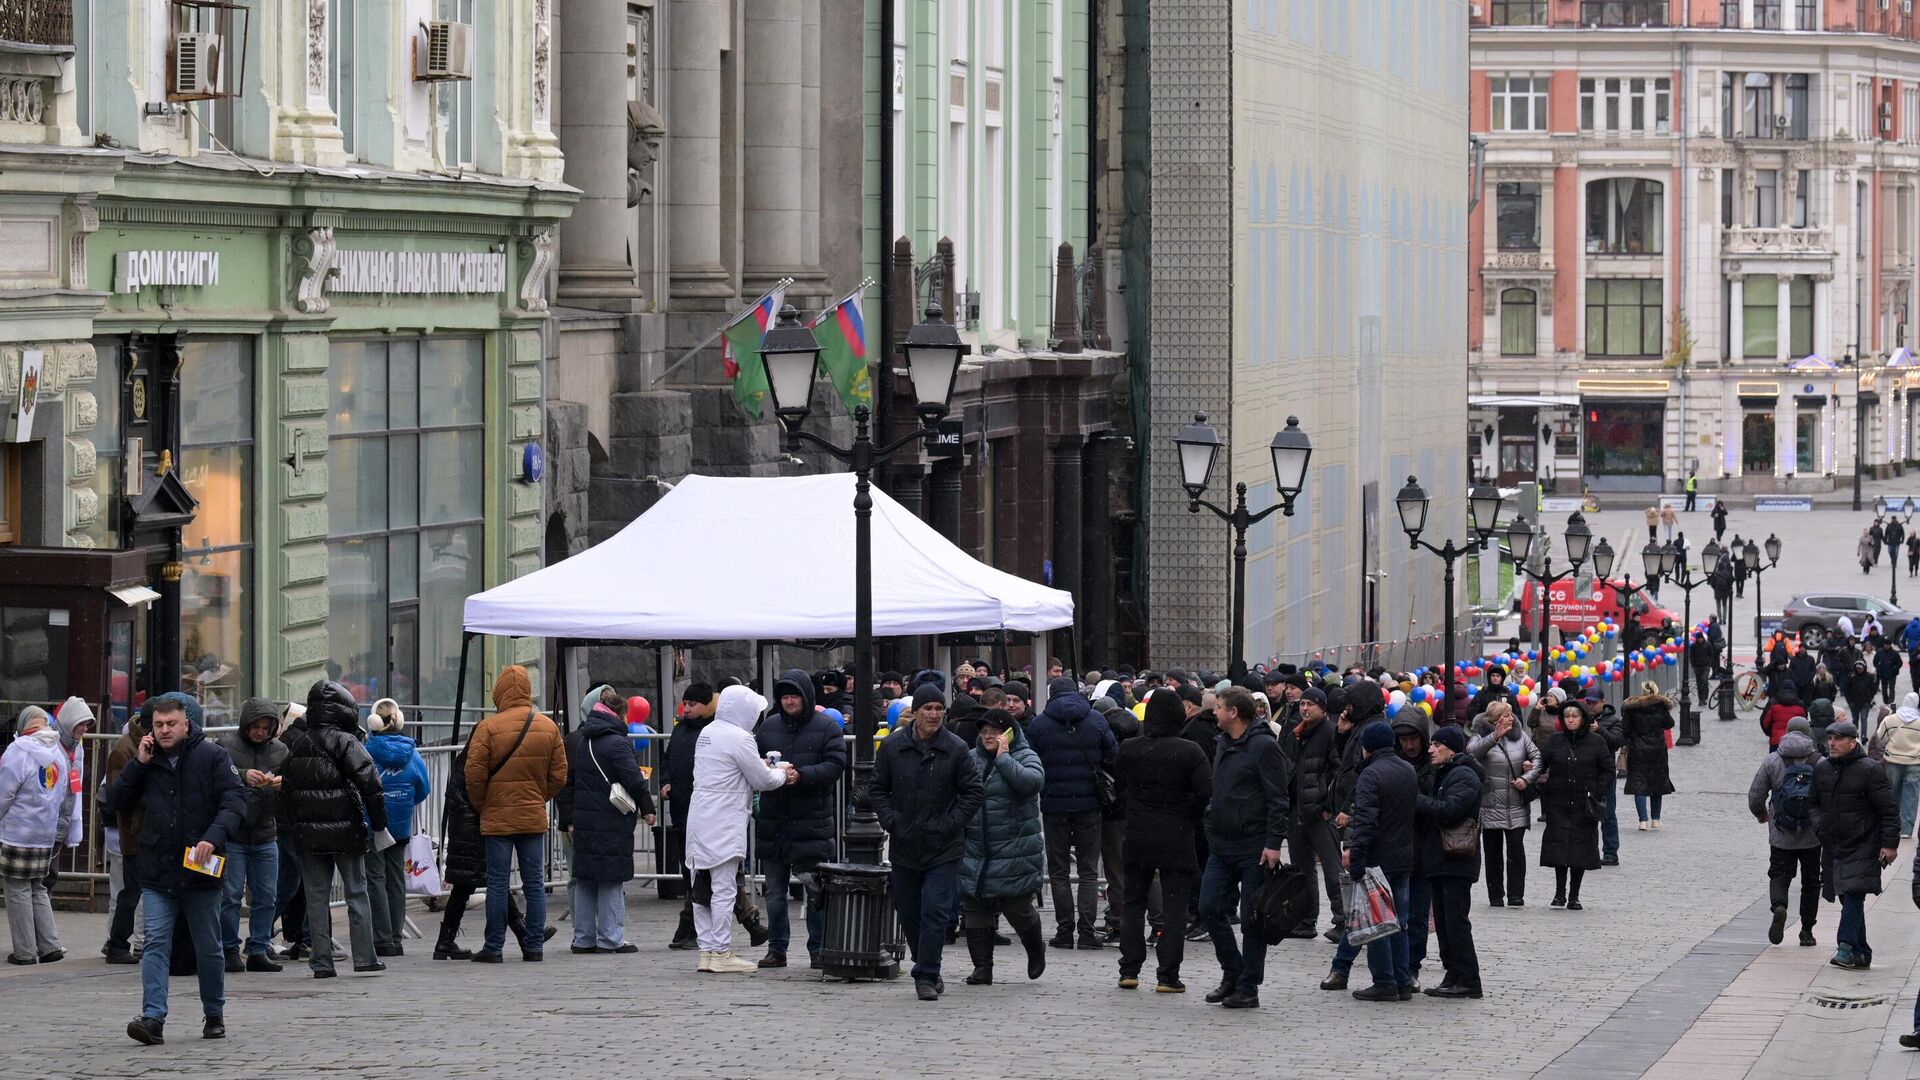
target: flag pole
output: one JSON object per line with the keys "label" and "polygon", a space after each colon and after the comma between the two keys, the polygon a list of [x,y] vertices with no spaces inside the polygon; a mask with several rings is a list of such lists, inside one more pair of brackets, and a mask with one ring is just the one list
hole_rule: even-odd
{"label": "flag pole", "polygon": [[738,322],[774,293],[791,286],[795,279],[783,278],[754,301],[740,309],[732,316],[690,348],[650,382],[649,386],[657,385],[724,334],[726,330]]}
{"label": "flag pole", "polygon": [[809,323],[809,327],[816,327],[821,324],[828,315],[850,300],[861,297],[867,291],[878,283],[872,278],[863,278],[861,282],[851,291],[823,308]]}

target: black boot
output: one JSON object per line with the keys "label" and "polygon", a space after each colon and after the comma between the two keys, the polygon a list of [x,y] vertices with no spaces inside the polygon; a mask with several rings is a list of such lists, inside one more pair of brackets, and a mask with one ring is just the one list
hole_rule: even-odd
{"label": "black boot", "polygon": [[994,947],[992,929],[985,927],[966,927],[965,932],[969,953],[974,966],[972,973],[964,980],[969,985],[991,985]]}
{"label": "black boot", "polygon": [[456,939],[459,927],[458,921],[443,920],[432,955],[433,960],[451,960],[462,961],[471,959],[472,953],[458,945]]}
{"label": "black boot", "polygon": [[697,941],[691,909],[683,909],[675,933],[669,944],[670,949],[678,951],[686,951],[697,948]]}
{"label": "black boot", "polygon": [[524,915],[518,907],[510,901],[506,921],[507,928],[515,939],[523,953],[527,950],[528,945]]}
{"label": "black boot", "polygon": [[765,926],[761,916],[757,909],[750,908],[740,914],[739,920],[748,933],[750,942],[755,948],[764,945],[769,937],[769,933]]}
{"label": "black boot", "polygon": [[1026,952],[1028,960],[1027,973],[1030,980],[1039,978],[1046,968],[1047,946],[1041,924],[1037,916],[1030,924],[1014,928]]}

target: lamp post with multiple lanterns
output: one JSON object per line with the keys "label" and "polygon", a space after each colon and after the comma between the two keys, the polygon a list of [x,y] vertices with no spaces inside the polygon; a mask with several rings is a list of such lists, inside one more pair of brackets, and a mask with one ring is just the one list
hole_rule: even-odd
{"label": "lamp post with multiple lanterns", "polygon": [[1710,585],[1710,576],[1731,558],[1716,540],[1709,540],[1700,553],[1702,573],[1697,576],[1693,574],[1681,550],[1669,541],[1662,563],[1662,572],[1669,583],[1681,589],[1684,593],[1680,698],[1681,712],[1676,744],[1691,746],[1700,743],[1699,716],[1691,710],[1690,695],[1692,683],[1691,666],[1691,595],[1695,588]]}
{"label": "lamp post with multiple lanterns", "polygon": [[1443,597],[1444,629],[1443,709],[1452,710],[1455,675],[1454,605],[1455,563],[1469,552],[1484,548],[1494,532],[1502,499],[1497,487],[1483,481],[1468,492],[1469,523],[1472,536],[1464,546],[1457,546],[1451,537],[1438,547],[1419,538],[1427,526],[1431,500],[1414,476],[1409,476],[1407,483],[1396,496],[1396,506],[1411,549],[1424,549],[1440,557],[1445,565]]}
{"label": "lamp post with multiple lanterns", "polygon": [[1540,586],[1540,616],[1536,629],[1536,642],[1544,656],[1551,624],[1551,588],[1553,584],[1577,576],[1588,557],[1593,538],[1590,529],[1579,511],[1569,516],[1564,542],[1571,565],[1568,570],[1552,573],[1550,557],[1543,557],[1541,569],[1536,571],[1528,563],[1535,537],[1535,524],[1523,517],[1517,517],[1510,525],[1506,534],[1509,550],[1514,560],[1517,573],[1533,579]]}

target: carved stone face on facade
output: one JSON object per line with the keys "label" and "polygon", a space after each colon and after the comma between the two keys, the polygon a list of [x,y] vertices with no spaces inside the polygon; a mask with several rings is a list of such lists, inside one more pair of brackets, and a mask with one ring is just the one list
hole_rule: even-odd
{"label": "carved stone face on facade", "polygon": [[628,102],[628,191],[627,206],[636,207],[653,193],[652,168],[658,158],[661,143],[666,133],[663,117],[647,102]]}

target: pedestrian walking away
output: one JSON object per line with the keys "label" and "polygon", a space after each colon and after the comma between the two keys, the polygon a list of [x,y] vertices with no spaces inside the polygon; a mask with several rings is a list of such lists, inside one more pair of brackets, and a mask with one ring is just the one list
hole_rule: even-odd
{"label": "pedestrian walking away", "polygon": [[1004,915],[1026,951],[1028,979],[1038,978],[1046,967],[1046,950],[1041,919],[1034,907],[1046,864],[1040,797],[1046,778],[1039,755],[1032,749],[1010,714],[1001,709],[985,709],[978,714],[978,745],[968,753],[982,783],[983,798],[979,809],[967,823],[960,872],[963,926],[973,970],[966,980],[968,985],[990,985],[993,980],[996,917]]}
{"label": "pedestrian walking away", "polygon": [[1644,517],[1650,543],[1658,543],[1660,539],[1658,533],[1661,522],[1661,511],[1658,506],[1650,505],[1644,510]]}
{"label": "pedestrian walking away", "polygon": [[1633,795],[1640,831],[1662,830],[1663,799],[1674,792],[1669,769],[1668,734],[1675,726],[1671,703],[1652,680],[1642,682],[1640,694],[1626,701],[1622,714],[1622,728],[1626,743],[1626,765],[1625,794]]}
{"label": "pedestrian walking away", "polygon": [[146,922],[146,948],[141,959],[142,1006],[140,1015],[127,1025],[128,1036],[145,1045],[161,1045],[169,1009],[169,971],[176,920],[184,916],[193,945],[203,1016],[203,1038],[224,1038],[225,970],[221,953],[219,920],[222,889],[218,875],[202,869],[227,847],[229,837],[243,824],[247,801],[241,779],[228,752],[204,737],[200,704],[178,692],[159,695],[151,717],[152,727],[107,793],[107,810],[115,813],[138,806],[142,813],[138,876],[143,889],[142,904]]}
{"label": "pedestrian walking away", "polygon": [[1024,730],[1045,771],[1046,785],[1040,796],[1046,840],[1047,869],[1057,927],[1051,945],[1062,949],[1103,947],[1097,927],[1098,881],[1102,818],[1096,771],[1111,769],[1118,754],[1118,743],[1106,721],[1079,692],[1073,678],[1061,677],[1048,684],[1049,698],[1042,711]]}
{"label": "pedestrian walking away", "polygon": [[1914,835],[1917,811],[1920,807],[1920,695],[1907,693],[1899,708],[1879,722],[1872,738],[1872,752],[1868,755],[1882,762],[1898,808],[1901,837]]}
{"label": "pedestrian walking away", "polygon": [[1816,828],[1816,799],[1813,788],[1815,764],[1820,758],[1804,718],[1793,720],[1778,749],[1768,755],[1757,770],[1748,790],[1748,808],[1758,821],[1768,826],[1769,858],[1767,875],[1771,913],[1769,941],[1780,945],[1788,919],[1790,889],[1796,874],[1800,880],[1800,946],[1815,945],[1813,929],[1817,920],[1821,889],[1820,843]]}
{"label": "pedestrian walking away", "polygon": [[1816,763],[1813,778],[1819,837],[1822,843],[1822,879],[1828,899],[1837,899],[1841,907],[1833,966],[1863,970],[1871,967],[1873,953],[1867,939],[1864,906],[1865,896],[1882,891],[1881,871],[1897,856],[1899,819],[1893,792],[1881,763],[1868,758],[1858,740],[1858,729],[1851,721],[1839,721],[1830,726],[1828,736],[1830,756]]}
{"label": "pedestrian walking away", "polygon": [[382,972],[386,966],[377,953],[366,866],[372,834],[386,829],[387,817],[384,790],[371,756],[359,740],[359,706],[344,684],[322,680],[309,689],[304,716],[287,730],[284,739],[288,752],[283,774],[282,797],[287,821],[300,849],[306,898],[310,966],[316,979],[335,976],[330,900],[333,881],[337,875],[343,887],[354,971],[364,973]]}

